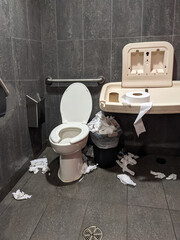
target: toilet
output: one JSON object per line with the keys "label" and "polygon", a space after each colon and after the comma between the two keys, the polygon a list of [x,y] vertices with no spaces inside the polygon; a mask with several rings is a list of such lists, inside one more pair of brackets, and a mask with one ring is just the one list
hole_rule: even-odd
{"label": "toilet", "polygon": [[62,97],[60,105],[60,111],[63,123],[54,128],[50,134],[49,139],[51,145],[54,151],[60,154],[59,160],[60,162],[60,166],[58,171],[58,175],[59,179],[63,182],[72,182],[78,180],[82,175],[81,171],[83,163],[81,150],[85,147],[88,139],[89,129],[87,125],[86,125],[90,116],[92,109],[92,99],[91,95],[89,91],[85,85],[81,83],[73,83],[66,89]]}

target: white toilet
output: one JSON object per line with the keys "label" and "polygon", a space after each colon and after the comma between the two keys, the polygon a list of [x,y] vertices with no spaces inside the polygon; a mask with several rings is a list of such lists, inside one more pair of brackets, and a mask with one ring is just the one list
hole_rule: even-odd
{"label": "white toilet", "polygon": [[91,113],[92,109],[92,99],[91,95],[89,91],[85,85],[81,83],[73,83],[67,88],[62,97],[60,105],[60,110],[62,118],[62,124],[53,129],[49,136],[49,140],[54,151],[60,154],[60,167],[58,172],[58,176],[62,182],[72,182],[79,179],[82,175],[81,171],[83,163],[81,150],[85,147],[88,139],[89,129],[87,125],[86,125]]}

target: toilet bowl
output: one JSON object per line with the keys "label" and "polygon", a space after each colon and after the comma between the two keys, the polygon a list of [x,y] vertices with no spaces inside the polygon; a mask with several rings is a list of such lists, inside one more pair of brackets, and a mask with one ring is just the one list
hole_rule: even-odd
{"label": "toilet bowl", "polygon": [[50,143],[54,151],[60,154],[59,160],[60,162],[60,166],[58,172],[58,176],[62,182],[72,182],[78,180],[82,175],[81,171],[83,163],[81,150],[85,147],[88,139],[89,129],[87,125],[86,125],[91,113],[92,109],[92,99],[91,95],[89,91],[85,85],[81,83],[73,83],[67,88],[62,97],[60,106],[60,110],[62,118],[62,124],[54,128],[51,132],[49,138]]}

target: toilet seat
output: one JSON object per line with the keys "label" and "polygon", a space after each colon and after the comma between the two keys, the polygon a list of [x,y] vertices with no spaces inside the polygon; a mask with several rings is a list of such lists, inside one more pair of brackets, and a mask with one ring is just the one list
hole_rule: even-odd
{"label": "toilet seat", "polygon": [[60,105],[60,110],[62,119],[62,123],[76,122],[80,123],[84,123],[86,124],[90,116],[92,109],[92,98],[90,93],[88,89],[84,84],[80,83],[73,83],[66,89],[62,97]]}
{"label": "toilet seat", "polygon": [[[53,129],[50,135],[50,138],[52,142],[58,145],[67,145],[74,144],[82,140],[88,135],[89,131],[89,129],[87,125],[80,123],[67,123],[59,125],[57,127]],[[80,131],[80,133],[74,137],[72,137],[68,143],[61,143],[60,133],[63,129],[65,131],[73,128],[81,130]]]}

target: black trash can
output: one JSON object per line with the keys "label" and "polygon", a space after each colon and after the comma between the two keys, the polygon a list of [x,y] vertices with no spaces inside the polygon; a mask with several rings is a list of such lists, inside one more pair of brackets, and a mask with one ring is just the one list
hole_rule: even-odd
{"label": "black trash can", "polygon": [[118,145],[120,136],[122,132],[120,129],[112,134],[110,134],[102,135],[96,132],[94,133],[90,132],[91,139],[93,143],[94,153],[94,160],[97,164],[98,162],[99,167],[104,168],[108,168],[112,167],[116,164],[118,149]]}

